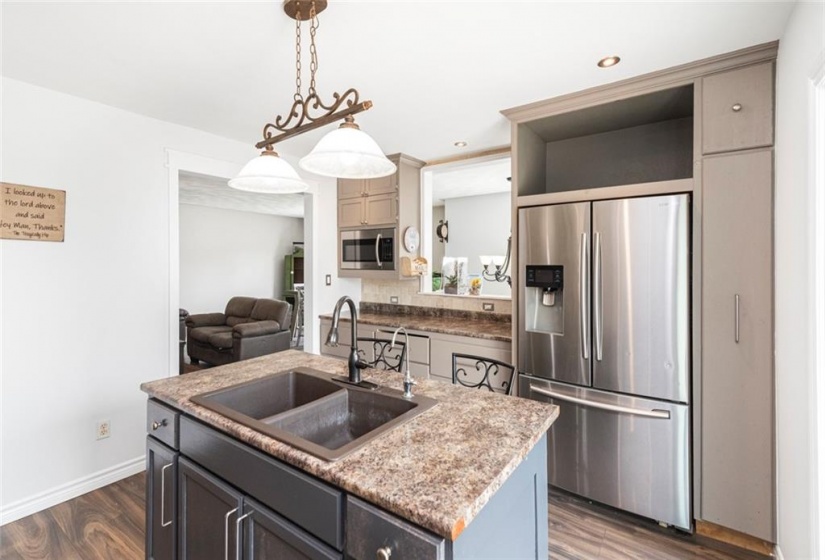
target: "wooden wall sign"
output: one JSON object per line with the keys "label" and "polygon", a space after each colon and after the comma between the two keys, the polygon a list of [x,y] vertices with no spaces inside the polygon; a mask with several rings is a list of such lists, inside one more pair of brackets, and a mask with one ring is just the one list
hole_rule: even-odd
{"label": "wooden wall sign", "polygon": [[30,240],[64,242],[65,209],[66,191],[4,183],[0,182],[0,194],[2,201],[0,208],[0,239]]}

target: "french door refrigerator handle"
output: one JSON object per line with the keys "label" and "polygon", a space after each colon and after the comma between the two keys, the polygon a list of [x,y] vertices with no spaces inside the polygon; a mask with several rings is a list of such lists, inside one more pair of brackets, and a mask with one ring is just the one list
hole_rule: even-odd
{"label": "french door refrigerator handle", "polygon": [[589,300],[589,276],[587,268],[588,260],[587,237],[587,233],[582,233],[580,245],[580,268],[579,272],[580,276],[579,290],[580,332],[582,356],[584,360],[589,360],[589,348],[590,344],[589,337],[589,316],[587,304]]}
{"label": "french door refrigerator handle", "polygon": [[598,362],[602,360],[603,349],[602,298],[602,282],[601,259],[601,236],[599,232],[594,232],[594,259],[593,282],[594,286],[593,297],[594,332],[595,340],[595,357]]}
{"label": "french door refrigerator handle", "polygon": [[379,247],[381,239],[382,239],[382,235],[380,233],[376,235],[375,248],[375,255],[378,268],[382,268],[382,262],[380,256],[380,251]]}
{"label": "french door refrigerator handle", "polygon": [[530,391],[544,395],[558,400],[565,401],[593,408],[657,419],[671,419],[670,411],[655,409],[650,410],[633,408],[592,401],[555,392],[530,385]]}

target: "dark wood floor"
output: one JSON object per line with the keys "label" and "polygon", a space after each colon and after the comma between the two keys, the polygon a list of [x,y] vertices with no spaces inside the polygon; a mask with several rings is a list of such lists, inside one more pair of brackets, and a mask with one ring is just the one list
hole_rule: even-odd
{"label": "dark wood floor", "polygon": [[[4,560],[76,559],[127,560],[144,558],[144,474],[139,474],[7,525],[0,527],[0,558]],[[550,558],[591,560],[600,559],[707,559],[718,560],[741,559],[765,559],[760,556],[671,530],[661,528],[647,521],[611,509],[593,505],[584,500],[553,490],[550,494],[548,547]]]}

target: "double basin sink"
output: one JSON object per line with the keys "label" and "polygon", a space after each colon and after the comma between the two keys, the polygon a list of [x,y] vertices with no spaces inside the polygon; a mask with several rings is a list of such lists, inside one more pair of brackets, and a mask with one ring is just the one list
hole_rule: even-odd
{"label": "double basin sink", "polygon": [[410,399],[403,398],[400,391],[384,388],[369,390],[333,381],[330,374],[308,368],[297,368],[192,397],[191,401],[262,433],[327,461],[335,461],[353,452],[378,436],[415,417],[435,405],[436,401],[428,397],[416,396]]}

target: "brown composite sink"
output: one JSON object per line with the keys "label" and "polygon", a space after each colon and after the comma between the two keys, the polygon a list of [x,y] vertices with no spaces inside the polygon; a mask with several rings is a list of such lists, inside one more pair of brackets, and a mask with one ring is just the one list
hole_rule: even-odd
{"label": "brown composite sink", "polygon": [[408,399],[403,398],[400,391],[384,388],[372,391],[338,383],[332,380],[330,374],[308,368],[297,368],[192,397],[191,401],[242,424],[327,461],[335,461],[358,449],[376,437],[415,417],[436,404],[436,400],[418,396]]}

